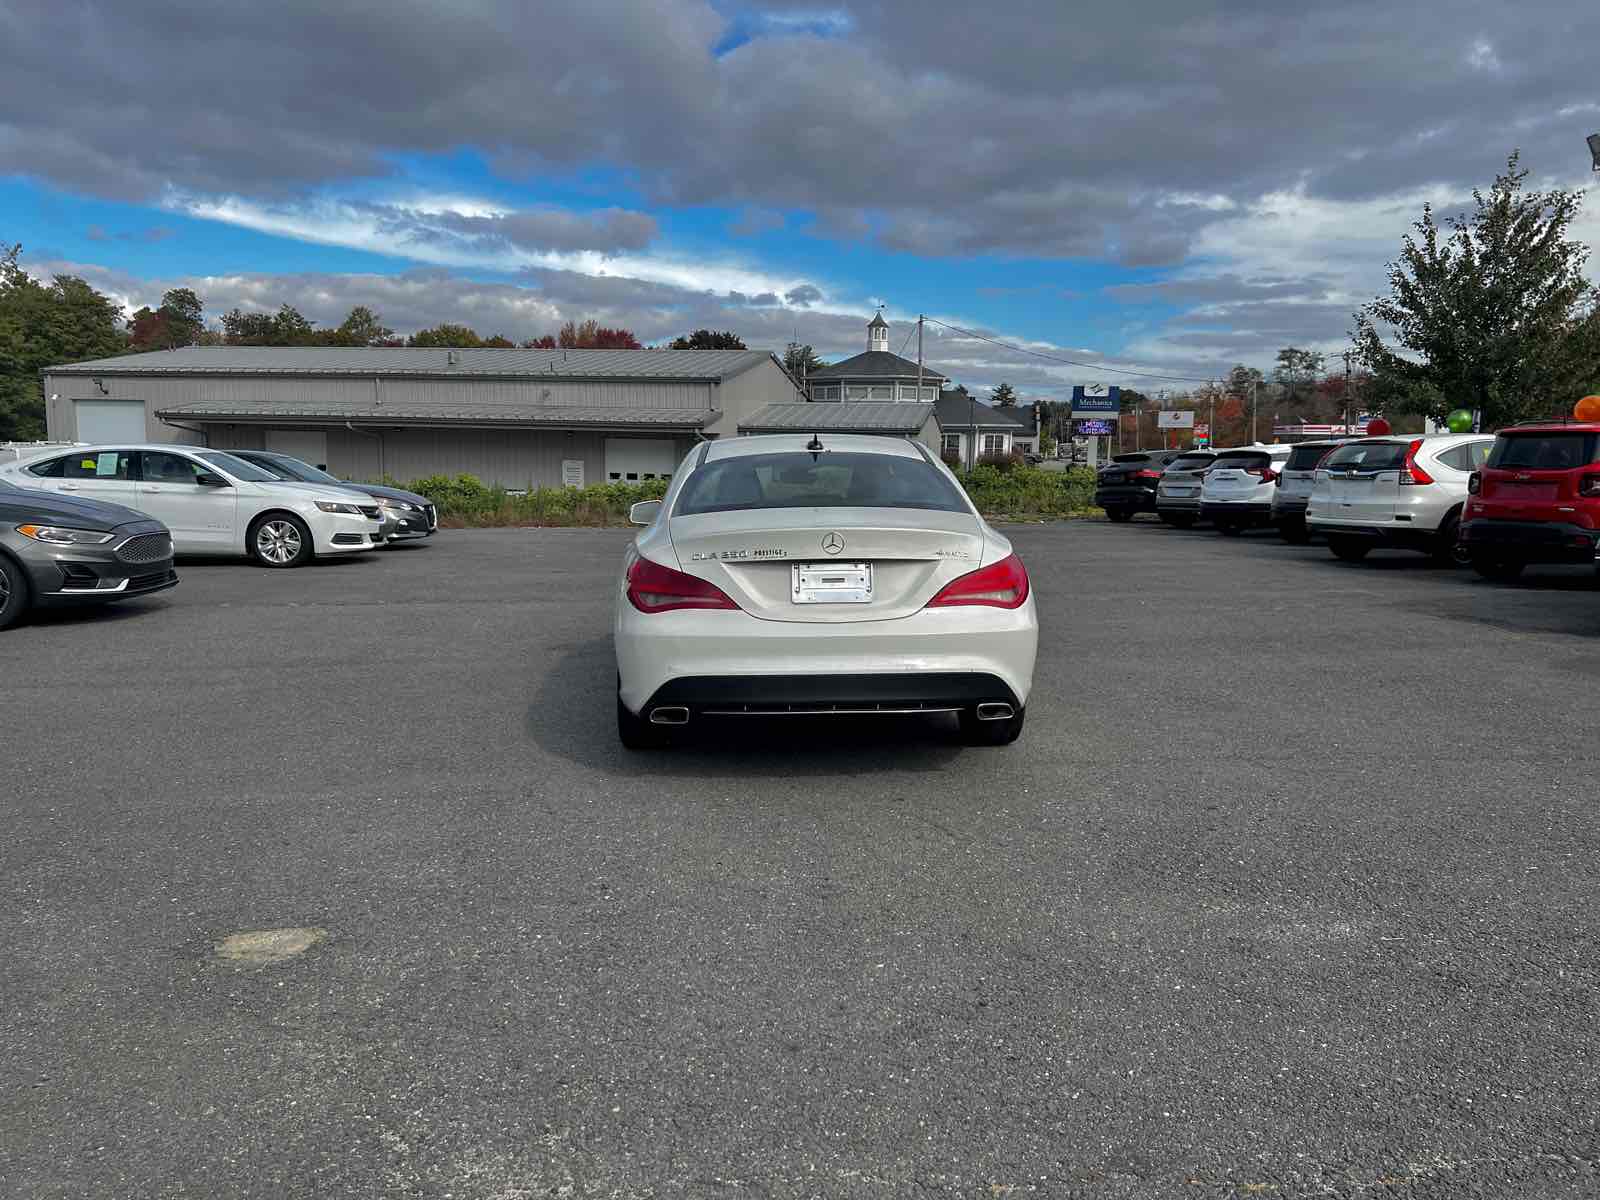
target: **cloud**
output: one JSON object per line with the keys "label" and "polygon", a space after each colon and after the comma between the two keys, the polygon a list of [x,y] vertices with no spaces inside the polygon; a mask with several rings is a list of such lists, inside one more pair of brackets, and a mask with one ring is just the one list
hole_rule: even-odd
{"label": "cloud", "polygon": [[656,219],[648,214],[612,207],[597,212],[579,213],[548,208],[489,215],[471,215],[448,211],[438,215],[448,227],[479,237],[498,241],[521,249],[566,251],[593,250],[605,253],[645,249],[656,236],[658,229]]}

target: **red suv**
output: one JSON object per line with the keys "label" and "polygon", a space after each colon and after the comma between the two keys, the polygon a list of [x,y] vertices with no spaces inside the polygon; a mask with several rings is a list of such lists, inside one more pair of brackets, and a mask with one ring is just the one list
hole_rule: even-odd
{"label": "red suv", "polygon": [[1492,579],[1514,579],[1530,562],[1596,565],[1600,557],[1600,421],[1518,425],[1499,432],[1484,466],[1472,476],[1458,538],[1476,571]]}

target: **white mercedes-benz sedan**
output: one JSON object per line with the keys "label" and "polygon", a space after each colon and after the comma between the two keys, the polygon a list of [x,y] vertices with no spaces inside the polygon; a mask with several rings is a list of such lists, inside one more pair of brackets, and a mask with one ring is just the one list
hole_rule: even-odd
{"label": "white mercedes-benz sedan", "polygon": [[775,714],[955,713],[967,741],[1007,745],[1021,733],[1035,660],[1038,627],[1028,575],[1009,542],[984,521],[948,469],[921,444],[901,438],[822,434],[745,436],[701,444],[686,457],[663,500],[635,504],[631,519],[645,525],[624,556],[617,588],[614,634],[618,671],[617,721],[621,742],[634,749],[664,745],[676,729],[703,718]]}

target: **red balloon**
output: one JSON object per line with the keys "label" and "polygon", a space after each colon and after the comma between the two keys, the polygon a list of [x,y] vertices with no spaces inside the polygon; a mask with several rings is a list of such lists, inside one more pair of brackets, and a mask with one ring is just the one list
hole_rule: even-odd
{"label": "red balloon", "polygon": [[1392,431],[1392,427],[1386,419],[1379,417],[1368,422],[1367,433],[1373,436],[1389,435]]}
{"label": "red balloon", "polygon": [[1577,404],[1574,411],[1575,419],[1582,421],[1600,421],[1600,395],[1590,395],[1581,399]]}

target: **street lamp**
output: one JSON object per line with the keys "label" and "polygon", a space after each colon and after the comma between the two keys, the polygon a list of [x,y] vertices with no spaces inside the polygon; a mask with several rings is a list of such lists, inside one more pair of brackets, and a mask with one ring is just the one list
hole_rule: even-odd
{"label": "street lamp", "polygon": [[1600,172],[1600,132],[1596,132],[1588,136],[1587,143],[1591,153],[1593,161],[1593,165],[1592,169],[1597,172]]}

